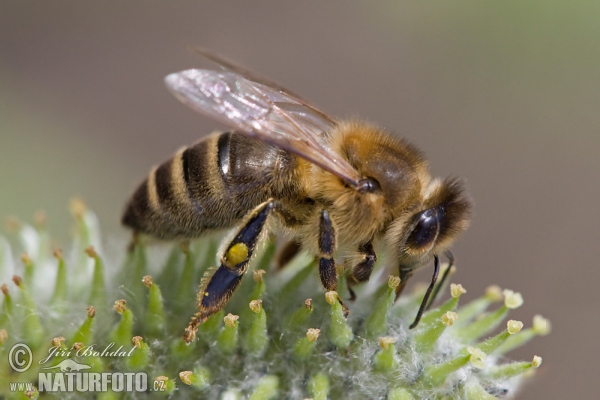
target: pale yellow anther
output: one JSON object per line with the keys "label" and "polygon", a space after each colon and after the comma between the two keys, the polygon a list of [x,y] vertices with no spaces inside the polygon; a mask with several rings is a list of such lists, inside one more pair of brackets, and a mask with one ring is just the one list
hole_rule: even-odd
{"label": "pale yellow anther", "polygon": [[320,333],[320,329],[309,328],[307,331],[306,336],[307,340],[311,342],[315,342],[318,338]]}
{"label": "pale yellow anther", "polygon": [[62,250],[58,248],[53,251],[53,256],[60,261],[61,260],[63,260],[63,257]]}
{"label": "pale yellow anther", "polygon": [[551,326],[550,321],[540,315],[535,315],[533,319],[533,329],[535,333],[541,336],[544,336],[550,333],[551,329]]}
{"label": "pale yellow anther", "polygon": [[154,381],[155,383],[164,382],[168,382],[169,380],[170,379],[166,376],[159,376],[157,377],[156,377]]}
{"label": "pale yellow anther", "polygon": [[147,275],[143,277],[142,282],[146,287],[150,288],[153,284],[153,280],[151,276]]}
{"label": "pale yellow anther", "polygon": [[6,330],[7,329],[0,329],[0,344],[3,344],[8,338],[8,334]]}
{"label": "pale yellow anther", "polygon": [[449,311],[442,315],[441,319],[442,323],[446,326],[452,326],[457,319],[458,318],[458,314],[457,313],[452,311]]}
{"label": "pale yellow anther", "polygon": [[470,357],[470,361],[476,368],[483,369],[485,366],[487,356],[483,351],[478,348],[472,346],[468,346],[467,350],[471,356]]}
{"label": "pale yellow anther", "polygon": [[536,355],[537,356],[534,356],[532,361],[532,365],[534,368],[538,368],[542,363],[542,358]]}
{"label": "pale yellow anther", "polygon": [[143,338],[140,336],[134,336],[131,342],[133,346],[139,349],[140,349],[143,342]]}
{"label": "pale yellow anther", "polygon": [[313,299],[309,298],[305,301],[305,307],[310,310],[311,308],[312,310],[312,300]]}
{"label": "pale yellow anther", "polygon": [[96,314],[96,311],[94,307],[92,306],[90,306],[86,308],[88,318],[94,318]]}
{"label": "pale yellow anther", "polygon": [[92,245],[86,247],[85,252],[90,258],[95,258],[97,257],[97,253]]}
{"label": "pale yellow anther", "polygon": [[21,221],[16,217],[14,216],[10,216],[6,218],[6,229],[9,231],[14,232],[18,231],[21,225]]}
{"label": "pale yellow anther", "polygon": [[44,228],[46,224],[47,218],[46,214],[44,210],[37,210],[34,214],[34,222],[36,226],[40,228]]}
{"label": "pale yellow anther", "polygon": [[231,328],[235,327],[236,323],[240,316],[230,313],[224,317],[224,322],[227,327]]}
{"label": "pale yellow anther", "polygon": [[263,274],[264,275],[266,271],[262,269],[258,269],[260,270],[254,270],[253,273],[253,277],[256,283],[262,282],[263,278]]}
{"label": "pale yellow anther", "polygon": [[76,351],[78,351],[84,348],[85,347],[84,343],[80,342],[76,342],[72,345],[72,349]]}
{"label": "pale yellow anther", "polygon": [[262,300],[252,300],[249,305],[250,309],[255,313],[260,313],[262,309]]}
{"label": "pale yellow anther", "polygon": [[77,198],[72,198],[69,203],[69,208],[72,215],[76,218],[82,218],[87,211],[87,207],[83,199],[79,198],[75,197]]}
{"label": "pale yellow anther", "polygon": [[509,320],[507,323],[507,330],[510,335],[512,335],[520,332],[523,327],[523,322],[515,320]]}
{"label": "pale yellow anther", "polygon": [[126,308],[126,300],[123,299],[115,301],[114,308],[117,313],[122,314],[125,312]]}
{"label": "pale yellow anther", "polygon": [[179,378],[180,376],[181,381],[187,385],[191,385],[192,383],[190,376],[194,375],[193,374],[193,372],[191,371],[183,371],[179,373]]}
{"label": "pale yellow anther", "polygon": [[523,299],[521,294],[508,289],[503,290],[504,299],[504,303],[507,308],[511,309],[515,309],[519,307],[523,304]]}
{"label": "pale yellow anther", "polygon": [[461,284],[456,284],[452,283],[450,286],[450,288],[451,296],[454,298],[459,298],[461,295],[466,293],[467,292]]}
{"label": "pale yellow anther", "polygon": [[234,267],[248,259],[249,250],[246,244],[242,243],[237,243],[230,248],[227,252],[225,256],[225,265],[230,268],[234,268]]}
{"label": "pale yellow anther", "polygon": [[180,248],[185,255],[186,253],[186,255],[190,253],[190,242],[186,240],[180,243]]}
{"label": "pale yellow anther", "polygon": [[394,289],[399,286],[400,282],[400,278],[398,276],[394,276],[390,275],[388,279],[388,287]]}
{"label": "pale yellow anther", "polygon": [[457,269],[455,265],[454,264],[451,268],[450,266],[450,271],[448,272],[448,276],[453,276],[451,275],[455,274]]}
{"label": "pale yellow anther", "polygon": [[51,346],[55,348],[59,348],[63,346],[63,343],[66,339],[64,337],[60,336],[58,337],[56,337],[51,340]]}
{"label": "pale yellow anther", "polygon": [[387,350],[390,345],[395,343],[396,341],[394,338],[390,337],[379,337],[379,344],[382,349]]}
{"label": "pale yellow anther", "polygon": [[334,305],[338,298],[338,293],[335,291],[328,291],[330,292],[326,292],[325,295],[326,300],[330,305]]}
{"label": "pale yellow anther", "polygon": [[489,299],[490,301],[494,302],[498,302],[503,300],[502,290],[499,286],[495,285],[490,285],[486,290],[486,292],[485,297]]}
{"label": "pale yellow anther", "polygon": [[17,275],[13,275],[12,280],[15,285],[20,288],[21,288],[22,283],[23,281],[21,277]]}
{"label": "pale yellow anther", "polygon": [[32,261],[28,254],[29,253],[24,252],[21,256],[21,260],[25,266],[30,266],[32,263]]}

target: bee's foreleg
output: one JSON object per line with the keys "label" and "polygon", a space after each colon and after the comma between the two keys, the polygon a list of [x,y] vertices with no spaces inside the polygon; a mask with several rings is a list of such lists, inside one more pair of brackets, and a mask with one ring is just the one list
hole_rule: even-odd
{"label": "bee's foreleg", "polygon": [[362,283],[368,281],[372,273],[377,257],[373,247],[372,242],[368,242],[360,245],[358,249],[361,259],[353,268],[351,273],[348,278],[348,286],[351,296],[351,300],[354,300],[356,297],[351,287],[355,284]]}
{"label": "bee's foreleg", "polygon": [[198,296],[198,310],[192,319],[184,334],[184,340],[188,343],[193,340],[199,324],[203,322],[211,315],[219,311],[227,304],[240,282],[246,270],[256,244],[268,216],[274,208],[274,200],[269,200],[256,208],[250,213],[241,229],[227,247],[218,269],[214,270],[214,273],[203,278]]}
{"label": "bee's foreleg", "polygon": [[[319,235],[318,245],[319,255],[319,272],[322,285],[328,291],[335,291],[337,287],[337,275],[335,262],[333,255],[337,247],[334,227],[333,226],[329,214],[326,210],[322,210],[320,214]],[[349,312],[348,309],[338,295],[338,299],[344,310],[344,315],[347,316]]]}

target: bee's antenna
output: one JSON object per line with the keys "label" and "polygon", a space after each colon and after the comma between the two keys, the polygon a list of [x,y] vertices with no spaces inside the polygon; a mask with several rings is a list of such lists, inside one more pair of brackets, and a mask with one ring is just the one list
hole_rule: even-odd
{"label": "bee's antenna", "polygon": [[429,286],[422,301],[416,317],[414,321],[409,328],[411,329],[415,328],[418,324],[426,307],[427,304],[433,290],[438,277],[440,267],[439,266],[439,257],[436,255],[434,255],[434,272]]}

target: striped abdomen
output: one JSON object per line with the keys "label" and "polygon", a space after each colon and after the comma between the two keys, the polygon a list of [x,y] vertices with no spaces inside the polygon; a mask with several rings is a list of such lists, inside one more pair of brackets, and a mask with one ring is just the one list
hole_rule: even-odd
{"label": "striped abdomen", "polygon": [[298,165],[296,157],[278,148],[236,132],[213,135],[192,146],[181,150],[171,159],[154,169],[134,193],[127,206],[122,219],[123,224],[139,232],[150,234],[163,239],[196,237],[207,230],[231,227],[241,220],[247,212],[271,197],[291,196],[298,189],[296,184],[287,185],[286,177],[295,175],[294,170]]}

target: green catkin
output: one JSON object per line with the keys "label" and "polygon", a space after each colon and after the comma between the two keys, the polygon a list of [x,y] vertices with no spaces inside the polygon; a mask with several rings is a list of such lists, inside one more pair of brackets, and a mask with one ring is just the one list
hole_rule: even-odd
{"label": "green catkin", "polygon": [[415,398],[407,389],[403,388],[391,388],[388,394],[387,400],[415,400]]}
{"label": "green catkin", "polygon": [[[394,304],[395,288],[388,282],[372,283],[363,290],[371,293],[348,303],[350,314],[347,320],[340,300],[348,297],[331,291],[323,298],[313,260],[307,254],[300,254],[281,271],[270,269],[276,247],[270,244],[257,253],[249,272],[227,306],[199,325],[195,340],[187,346],[181,336],[194,311],[199,277],[216,259],[217,242],[209,239],[189,243],[186,254],[176,245],[165,260],[158,266],[153,249],[146,249],[143,236],[136,238],[121,269],[108,260],[118,259],[118,255],[98,256],[99,234],[95,215],[77,200],[71,207],[78,228],[70,253],[79,259],[74,274],[66,273],[69,264],[57,253],[58,269],[51,258],[47,230],[20,227],[23,236],[25,283],[18,276],[13,280],[19,290],[9,289],[8,282],[0,282],[2,292],[0,322],[0,382],[14,381],[14,372],[7,361],[7,352],[17,342],[28,343],[37,358],[53,346],[63,351],[46,365],[70,358],[92,367],[86,372],[147,372],[149,388],[163,390],[151,396],[234,400],[241,399],[307,398],[323,400],[327,398],[409,400],[424,398],[463,398],[469,400],[490,398],[489,389],[514,395],[518,383],[541,365],[541,358],[535,356],[532,362],[508,362],[499,365],[500,355],[550,331],[550,322],[537,315],[532,327],[521,331],[522,323],[510,320],[500,334],[493,332],[511,310],[521,305],[523,298],[517,293],[490,287],[484,296],[458,308],[458,299],[464,291],[460,285],[450,285],[451,299],[425,313],[416,330],[407,330],[424,293],[409,294]],[[97,352],[113,342],[131,354],[125,358],[100,356]],[[11,255],[16,254],[4,240],[0,255],[2,267],[19,264]],[[48,270],[57,275],[54,288],[40,288],[42,271],[47,278]],[[96,393],[98,399],[123,398],[124,393],[108,392]],[[493,303],[505,299],[502,307],[481,318],[481,314]],[[35,381],[38,370],[33,368],[19,376],[25,381]],[[110,311],[107,301],[125,297],[126,301],[116,301],[117,315]],[[243,311],[247,316],[246,325],[236,318],[230,311]],[[86,356],[67,356],[69,351],[90,351]],[[12,393],[10,399],[26,398],[26,393]],[[159,279],[154,280],[145,273],[155,270]],[[82,318],[82,308],[90,304],[86,317]],[[344,291],[345,281],[341,279],[339,288]]]}
{"label": "green catkin", "polygon": [[210,384],[210,378],[211,376],[210,371],[207,367],[198,366],[192,371],[182,371],[179,375],[182,382],[187,385],[192,386],[200,390],[203,390],[208,388]]}
{"label": "green catkin", "polygon": [[497,398],[491,395],[480,385],[476,382],[470,382],[465,385],[464,392],[462,397],[466,400],[493,400]]}
{"label": "green catkin", "polygon": [[305,325],[308,319],[313,312],[314,308],[313,306],[312,299],[308,298],[303,305],[290,315],[287,316],[284,323],[285,327],[293,331],[301,330]]}
{"label": "green catkin", "polygon": [[188,305],[188,300],[195,297],[196,286],[197,282],[195,279],[195,273],[194,258],[192,253],[189,248],[189,244],[186,243],[181,246],[185,256],[184,267],[179,281],[176,300],[176,303],[180,305],[184,310],[187,303]]}
{"label": "green catkin", "polygon": [[141,370],[145,369],[148,365],[149,360],[151,356],[151,351],[147,343],[144,342],[142,336],[136,336],[132,338],[131,343],[134,347],[130,357],[126,357],[126,364],[129,370]]}
{"label": "green catkin", "polygon": [[326,292],[326,300],[331,305],[330,316],[330,324],[329,339],[334,345],[340,349],[344,349],[348,347],[354,336],[351,328],[347,323],[346,319],[343,314],[343,309],[341,303],[340,305],[338,294],[334,291]]}
{"label": "green catkin", "polygon": [[414,340],[418,351],[422,353],[428,353],[432,351],[437,341],[446,329],[454,324],[458,317],[456,313],[452,311],[448,311],[442,315],[435,321],[430,322],[429,324],[423,324],[424,326],[420,331],[415,334]]}
{"label": "green catkin", "polygon": [[394,345],[395,339],[388,337],[379,337],[379,343],[381,348],[376,354],[374,360],[374,370],[387,373],[393,372],[398,366],[398,362],[396,359],[396,349]]}
{"label": "green catkin", "polygon": [[330,387],[329,380],[326,374],[322,373],[317,373],[310,378],[308,384],[308,390],[313,400],[328,400],[329,389]]}
{"label": "green catkin", "polygon": [[53,253],[58,262],[56,280],[55,286],[51,302],[52,305],[58,306],[62,305],[67,299],[67,274],[65,262],[61,251],[56,249]]}
{"label": "green catkin", "polygon": [[133,325],[133,315],[130,309],[126,305],[126,300],[117,300],[115,304],[114,308],[117,313],[121,315],[120,321],[113,331],[110,336],[115,345],[129,346],[132,335]]}
{"label": "green catkin", "polygon": [[538,368],[541,365],[542,361],[541,357],[535,356],[534,357],[532,362],[515,362],[502,365],[498,366],[494,366],[489,369],[487,375],[490,379],[502,381],[507,380],[520,375],[532,369]]}
{"label": "green catkin", "polygon": [[520,307],[523,302],[521,295],[510,290],[503,290],[504,300],[504,305],[495,311],[479,319],[464,327],[462,327],[454,331],[456,336],[460,336],[461,340],[467,342],[474,341],[485,335],[488,332],[496,328],[506,316],[510,309],[514,309]]}
{"label": "green catkin", "polygon": [[80,342],[89,345],[93,343],[93,338],[94,324],[96,313],[96,309],[92,306],[87,307],[87,317],[79,327],[72,337],[70,343],[75,343]]}
{"label": "green catkin", "polygon": [[0,314],[0,327],[7,326],[9,321],[12,319],[13,313],[13,301],[7,286],[6,284],[2,284],[0,288],[4,296],[4,300],[2,304],[2,311]]}
{"label": "green catkin", "polygon": [[257,383],[252,393],[249,398],[249,400],[268,400],[276,398],[278,394],[279,384],[279,377],[272,375],[267,375],[260,378]]}
{"label": "green catkin", "polygon": [[153,280],[151,276],[147,275],[142,279],[142,283],[148,288],[148,303],[146,313],[144,319],[148,333],[152,336],[157,336],[164,331],[166,316],[164,308],[162,293],[158,285]]}
{"label": "green catkin", "polygon": [[154,387],[153,385],[154,390],[160,392],[164,395],[169,395],[173,393],[176,389],[176,384],[174,379],[171,379],[166,376],[159,376],[154,379]]}
{"label": "green catkin", "polygon": [[456,326],[463,326],[470,323],[478,316],[485,312],[491,304],[502,301],[503,297],[501,288],[495,285],[491,285],[486,290],[485,295],[468,303],[460,308],[461,319],[457,321]]}
{"label": "green catkin", "polygon": [[14,284],[20,289],[21,300],[24,307],[22,311],[24,314],[22,317],[22,328],[24,340],[30,347],[37,349],[41,344],[45,335],[44,327],[41,322],[40,316],[37,310],[37,306],[29,290],[23,283],[22,279],[18,276],[14,276],[13,279]]}
{"label": "green catkin", "polygon": [[395,292],[397,287],[400,283],[400,278],[396,276],[389,276],[388,281],[388,289],[382,294],[374,308],[365,325],[367,336],[371,338],[377,337],[379,335],[386,333],[389,326],[387,322],[387,316],[390,309],[393,305],[396,298],[396,294]]}
{"label": "green catkin", "polygon": [[102,309],[103,309],[106,303],[104,275],[104,265],[101,259],[92,246],[90,246],[85,249],[86,254],[92,259],[94,260],[94,269],[92,281],[91,291],[89,299],[89,304],[93,304]]}
{"label": "green catkin", "polygon": [[269,341],[269,338],[267,332],[267,317],[261,300],[254,300],[250,302],[250,307],[253,313],[251,324],[249,330],[246,334],[246,348],[249,353],[258,356],[262,355],[265,351]]}
{"label": "green catkin", "polygon": [[238,344],[239,336],[239,324],[238,322],[239,316],[230,313],[224,317],[224,325],[217,339],[217,346],[223,354],[229,355],[234,351]]}
{"label": "green catkin", "polygon": [[294,347],[293,355],[296,360],[303,361],[309,359],[314,350],[318,338],[320,333],[320,329],[310,328],[307,332],[305,337],[300,338],[296,343]]}

